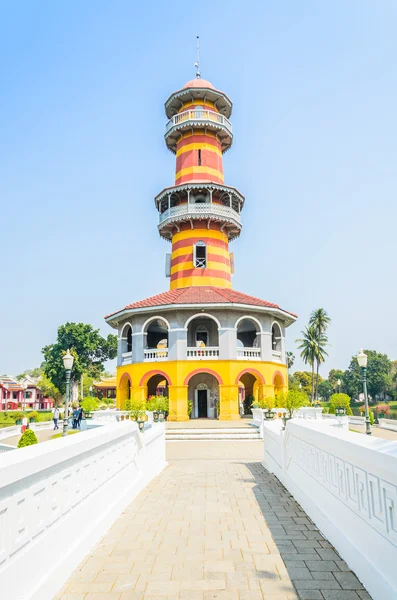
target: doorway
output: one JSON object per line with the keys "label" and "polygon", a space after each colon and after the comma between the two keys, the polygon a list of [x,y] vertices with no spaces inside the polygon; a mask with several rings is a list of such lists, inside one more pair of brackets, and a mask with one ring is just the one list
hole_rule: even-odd
{"label": "doorway", "polygon": [[200,418],[207,418],[208,416],[208,397],[207,399],[208,394],[208,390],[197,390],[197,417]]}

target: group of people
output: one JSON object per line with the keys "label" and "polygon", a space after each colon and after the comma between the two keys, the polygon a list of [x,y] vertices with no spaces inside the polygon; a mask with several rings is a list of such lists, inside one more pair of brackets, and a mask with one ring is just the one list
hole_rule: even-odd
{"label": "group of people", "polygon": [[[81,407],[77,407],[73,409],[72,416],[72,428],[75,429],[80,428],[81,421],[83,417],[83,410]],[[59,429],[58,422],[60,416],[60,412],[58,407],[55,407],[53,411],[53,415],[54,429],[55,430]]]}

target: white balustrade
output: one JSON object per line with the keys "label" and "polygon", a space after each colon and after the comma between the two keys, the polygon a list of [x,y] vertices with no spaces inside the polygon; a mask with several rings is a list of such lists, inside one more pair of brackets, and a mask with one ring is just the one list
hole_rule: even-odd
{"label": "white balustrade", "polygon": [[205,202],[207,203],[186,203],[168,209],[159,215],[159,222],[160,224],[169,219],[186,216],[193,217],[195,216],[203,218],[209,218],[216,216],[227,218],[239,224],[241,224],[240,214],[231,207],[229,206],[213,203]]}
{"label": "white balustrade", "polygon": [[165,429],[163,424],[157,424],[141,434],[135,422],[126,421],[104,426],[73,436],[53,440],[0,454],[0,567],[1,597],[5,600],[48,600],[53,598],[70,574],[97,543],[132,500],[165,466]]}
{"label": "white balustrade", "polygon": [[187,347],[187,359],[195,360],[208,359],[219,359],[219,347],[206,347],[202,348],[192,347]]}
{"label": "white balustrade", "polygon": [[195,122],[199,122],[201,121],[213,123],[220,125],[226,128],[231,135],[232,133],[232,124],[226,117],[216,112],[217,111],[195,109],[197,110],[189,110],[179,113],[171,118],[166,125],[166,132],[176,126],[183,124],[189,125],[191,121]]}
{"label": "white balustrade", "polygon": [[131,351],[129,352],[122,353],[122,365],[129,364],[132,362],[132,353]]}
{"label": "white balustrade", "polygon": [[237,358],[239,359],[250,360],[260,360],[261,356],[261,350],[260,348],[248,347],[240,348],[242,347],[238,348],[237,349]]}
{"label": "white balustrade", "polygon": [[274,474],[294,497],[355,573],[374,600],[394,600],[397,596],[397,572],[394,559],[397,555],[397,443],[331,426],[331,422],[327,420],[305,419],[288,420],[285,432],[280,421],[264,422],[264,467]]}
{"label": "white balustrade", "polygon": [[281,351],[272,350],[272,357],[277,361],[281,361]]}
{"label": "white balustrade", "polygon": [[168,348],[155,348],[151,349],[144,349],[144,361],[148,362],[153,361],[161,361],[168,360]]}

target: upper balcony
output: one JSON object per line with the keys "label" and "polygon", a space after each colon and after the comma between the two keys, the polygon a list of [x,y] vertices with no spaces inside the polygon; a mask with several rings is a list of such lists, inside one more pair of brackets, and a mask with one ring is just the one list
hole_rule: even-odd
{"label": "upper balcony", "polygon": [[231,122],[223,115],[215,111],[200,109],[195,110],[187,110],[173,116],[166,125],[165,139],[167,146],[172,152],[176,153],[177,143],[181,132],[194,128],[205,128],[214,132],[219,136],[223,153],[231,147],[233,135]]}

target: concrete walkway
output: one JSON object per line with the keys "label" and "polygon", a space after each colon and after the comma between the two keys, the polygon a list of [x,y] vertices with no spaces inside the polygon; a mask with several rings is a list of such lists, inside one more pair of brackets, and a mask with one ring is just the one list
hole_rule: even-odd
{"label": "concrete walkway", "polygon": [[56,600],[148,600],[161,599],[192,600],[371,600],[361,584],[281,484],[261,466],[263,441],[241,443],[231,442],[203,444],[191,442],[167,445],[169,467],[159,476],[135,499],[102,540],[87,557],[56,596]]}

